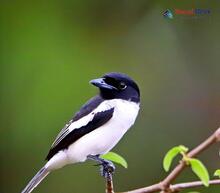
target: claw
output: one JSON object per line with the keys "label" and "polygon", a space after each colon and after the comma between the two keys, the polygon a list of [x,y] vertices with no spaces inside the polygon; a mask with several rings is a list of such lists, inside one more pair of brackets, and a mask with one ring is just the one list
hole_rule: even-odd
{"label": "claw", "polygon": [[102,165],[100,169],[101,173],[102,176],[107,179],[107,178],[111,178],[109,177],[114,173],[115,169],[115,167],[113,163],[109,161],[105,160],[101,165]]}
{"label": "claw", "polygon": [[100,168],[101,176],[102,176],[106,179],[108,180],[112,178],[112,174],[113,174],[115,170],[115,166],[114,165],[111,161],[100,158],[97,154],[97,156],[96,156],[91,155],[87,156],[87,158],[98,162],[99,163],[94,166],[101,166]]}

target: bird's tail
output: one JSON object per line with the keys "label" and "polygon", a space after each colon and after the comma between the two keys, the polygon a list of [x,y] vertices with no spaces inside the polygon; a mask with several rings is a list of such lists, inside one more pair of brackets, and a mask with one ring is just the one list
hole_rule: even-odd
{"label": "bird's tail", "polygon": [[35,187],[49,174],[49,172],[46,167],[42,167],[44,168],[41,168],[38,172],[27,185],[23,190],[21,193],[28,193],[32,192]]}

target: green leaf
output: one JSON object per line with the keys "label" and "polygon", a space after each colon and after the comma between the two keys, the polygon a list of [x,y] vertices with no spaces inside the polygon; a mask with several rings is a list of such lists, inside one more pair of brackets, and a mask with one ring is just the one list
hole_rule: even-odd
{"label": "green leaf", "polygon": [[100,156],[101,158],[109,160],[114,162],[124,167],[125,168],[129,167],[128,166],[127,162],[126,161],[123,157],[116,153],[112,152],[107,152],[109,153]]}
{"label": "green leaf", "polygon": [[214,176],[218,176],[220,179],[220,169],[219,169],[215,171]]}
{"label": "green leaf", "polygon": [[173,160],[178,154],[185,153],[188,151],[188,148],[182,145],[181,145],[174,147],[168,151],[163,160],[163,167],[166,172],[169,171],[171,164]]}
{"label": "green leaf", "polygon": [[206,168],[203,163],[200,160],[192,158],[188,160],[190,165],[191,165],[192,171],[196,174],[206,187],[210,186],[209,185],[209,174]]}

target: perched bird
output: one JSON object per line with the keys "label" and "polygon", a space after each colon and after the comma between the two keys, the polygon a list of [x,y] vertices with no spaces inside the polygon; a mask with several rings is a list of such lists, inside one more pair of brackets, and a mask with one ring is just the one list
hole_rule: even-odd
{"label": "perched bird", "polygon": [[88,101],[65,126],[58,135],[52,145],[46,158],[47,162],[43,168],[35,175],[22,192],[23,193],[29,193],[52,171],[62,167],[68,164],[72,164],[86,161],[87,159],[94,160],[103,166],[103,174],[105,177],[106,168],[111,167],[114,169],[110,162],[99,157],[99,156],[108,152],[116,145],[126,132],[134,123],[138,114],[140,101],[140,92],[138,86],[131,78],[124,74],[112,72],[104,75],[102,78],[91,80],[90,83],[99,88],[100,92],[99,94]]}

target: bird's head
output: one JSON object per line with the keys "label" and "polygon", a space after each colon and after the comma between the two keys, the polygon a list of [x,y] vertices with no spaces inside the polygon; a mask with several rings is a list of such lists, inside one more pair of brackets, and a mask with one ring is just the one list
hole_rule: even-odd
{"label": "bird's head", "polygon": [[108,99],[118,99],[129,100],[135,102],[140,102],[140,92],[138,86],[129,76],[125,75],[126,74],[111,72],[113,73],[108,73],[103,76],[103,77],[96,79],[90,81],[90,83],[94,85],[100,89],[100,93],[103,98]]}

